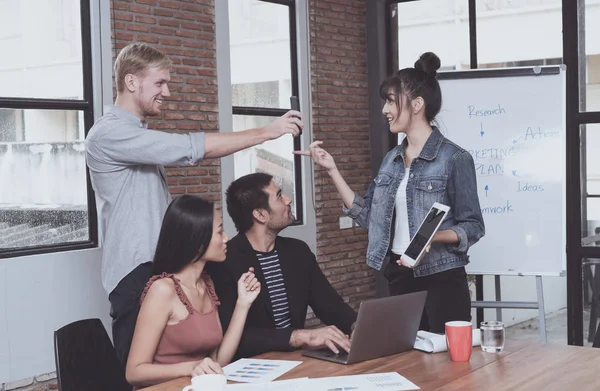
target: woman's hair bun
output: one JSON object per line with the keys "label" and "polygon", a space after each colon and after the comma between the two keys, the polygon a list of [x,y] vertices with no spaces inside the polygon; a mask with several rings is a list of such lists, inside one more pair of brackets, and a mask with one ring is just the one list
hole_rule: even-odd
{"label": "woman's hair bun", "polygon": [[426,52],[421,55],[419,59],[415,62],[414,66],[415,68],[424,72],[430,77],[435,77],[439,68],[440,68],[441,64],[439,57],[435,54],[431,52]]}

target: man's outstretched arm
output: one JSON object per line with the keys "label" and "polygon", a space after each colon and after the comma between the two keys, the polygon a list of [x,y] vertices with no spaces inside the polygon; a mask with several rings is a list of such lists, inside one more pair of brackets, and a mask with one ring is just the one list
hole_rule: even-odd
{"label": "man's outstretched arm", "polygon": [[286,134],[292,134],[294,137],[298,135],[303,127],[301,119],[301,114],[297,111],[291,110],[271,123],[263,127],[236,132],[216,133],[206,133],[205,138],[205,151],[204,158],[220,158],[236,152],[262,143],[266,141],[276,139]]}

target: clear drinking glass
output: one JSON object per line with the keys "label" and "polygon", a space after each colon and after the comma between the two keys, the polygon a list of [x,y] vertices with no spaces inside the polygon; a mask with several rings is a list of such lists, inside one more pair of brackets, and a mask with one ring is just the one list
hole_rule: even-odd
{"label": "clear drinking glass", "polygon": [[495,353],[500,352],[504,349],[505,339],[505,328],[503,322],[493,321],[486,321],[481,323],[480,327],[481,339],[481,349],[485,352],[490,352]]}

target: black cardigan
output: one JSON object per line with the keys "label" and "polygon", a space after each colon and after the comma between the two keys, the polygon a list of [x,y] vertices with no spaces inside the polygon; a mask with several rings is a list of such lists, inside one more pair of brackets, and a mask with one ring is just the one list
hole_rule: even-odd
{"label": "black cardigan", "polygon": [[257,277],[261,284],[261,292],[251,307],[245,325],[244,331],[235,358],[251,357],[269,351],[290,351],[289,340],[293,330],[304,328],[308,305],[312,308],[315,314],[324,324],[336,326],[350,336],[352,324],[356,321],[357,314],[340,296],[330,284],[322,272],[313,253],[302,240],[277,236],[275,246],[278,253],[287,294],[291,318],[291,327],[283,329],[276,329],[269,295],[258,259],[245,234],[238,234],[228,242],[227,258],[223,263],[211,262],[207,263],[207,269],[214,282],[217,295],[221,303],[219,310],[220,319],[224,330],[229,326],[237,299],[237,282],[241,275],[253,266]]}

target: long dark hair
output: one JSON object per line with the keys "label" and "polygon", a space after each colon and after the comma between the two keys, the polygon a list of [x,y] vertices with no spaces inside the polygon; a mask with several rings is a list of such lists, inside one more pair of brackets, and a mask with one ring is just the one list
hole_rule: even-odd
{"label": "long dark hair", "polygon": [[425,116],[428,122],[432,123],[439,112],[442,104],[442,96],[440,86],[436,76],[441,64],[439,57],[433,53],[428,52],[421,55],[419,59],[414,63],[414,68],[409,67],[397,71],[383,82],[380,87],[380,96],[387,101],[389,94],[393,91],[396,95],[396,104],[400,113],[403,107],[400,107],[402,94],[406,95],[406,107],[410,104],[412,100],[418,97],[422,97],[425,102]]}
{"label": "long dark hair", "polygon": [[190,195],[182,195],[171,202],[164,216],[154,258],[153,275],[158,275],[162,273],[178,273],[186,266],[200,259],[206,252],[212,237],[213,229],[214,207],[212,203],[199,197]]}

